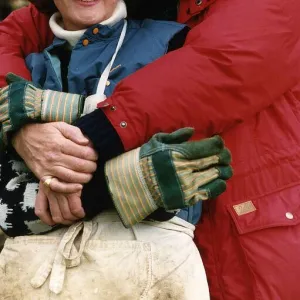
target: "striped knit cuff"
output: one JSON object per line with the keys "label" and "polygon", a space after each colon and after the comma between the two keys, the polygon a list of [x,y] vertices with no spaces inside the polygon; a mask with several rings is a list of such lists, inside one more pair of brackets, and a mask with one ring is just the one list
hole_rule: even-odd
{"label": "striped knit cuff", "polygon": [[39,89],[32,85],[28,83],[25,88],[24,99],[24,106],[26,109],[27,117],[33,120],[35,120],[40,119],[41,111],[41,102],[43,91],[44,90]]}
{"label": "striped knit cuff", "polygon": [[84,98],[82,95],[72,94],[54,91],[49,90],[45,90],[43,94],[42,101],[42,108],[41,117],[42,121],[49,122],[55,122],[62,121],[71,124],[80,117],[83,108]]}
{"label": "striped knit cuff", "polygon": [[143,220],[152,213],[158,209],[158,208],[150,193],[144,178],[143,173],[140,167],[139,156],[140,148],[131,151],[117,157],[107,162],[105,166],[105,171],[109,189],[115,206],[125,227],[130,227]]}

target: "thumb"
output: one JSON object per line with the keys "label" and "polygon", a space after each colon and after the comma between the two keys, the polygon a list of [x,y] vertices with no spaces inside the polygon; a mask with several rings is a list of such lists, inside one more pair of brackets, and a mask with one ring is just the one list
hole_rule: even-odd
{"label": "thumb", "polygon": [[85,137],[79,128],[68,124],[63,122],[60,122],[56,123],[58,127],[57,126],[58,129],[64,137],[70,140],[75,143],[80,145],[87,146],[89,143],[89,139]]}
{"label": "thumb", "polygon": [[156,138],[161,142],[167,144],[180,144],[186,142],[192,137],[194,133],[194,129],[193,128],[185,127],[187,128],[182,128],[176,131],[169,134],[161,133],[162,134],[157,134]]}
{"label": "thumb", "polygon": [[13,73],[8,73],[6,76],[6,81],[8,85],[12,83],[17,82],[28,81],[22,77],[19,76]]}

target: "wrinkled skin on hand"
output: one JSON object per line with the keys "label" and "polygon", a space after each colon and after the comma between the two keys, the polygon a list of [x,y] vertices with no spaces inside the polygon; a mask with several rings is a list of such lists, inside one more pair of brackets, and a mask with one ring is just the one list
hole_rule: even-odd
{"label": "wrinkled skin on hand", "polygon": [[88,139],[84,137],[81,131],[76,127],[60,122],[55,123],[39,124],[32,124],[24,126],[13,138],[13,145],[15,149],[38,179],[43,180],[47,177],[54,177],[59,179],[53,179],[51,183],[51,190],[64,193],[73,193],[82,190],[82,184],[89,182],[97,167],[96,161],[97,159],[97,154],[91,145]]}

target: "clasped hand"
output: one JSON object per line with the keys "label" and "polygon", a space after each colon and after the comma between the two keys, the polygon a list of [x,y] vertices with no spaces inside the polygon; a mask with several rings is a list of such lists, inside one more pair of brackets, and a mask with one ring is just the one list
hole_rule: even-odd
{"label": "clasped hand", "polygon": [[[49,225],[59,224],[63,224],[67,225],[85,216],[80,197],[83,184],[90,181],[97,167],[97,154],[88,140],[77,127],[61,122],[56,122],[44,124],[31,124],[25,126],[15,134],[12,142],[14,147],[30,169],[40,181],[40,187],[35,206],[35,213],[43,222]],[[48,189],[42,182],[48,177],[54,177]]]}

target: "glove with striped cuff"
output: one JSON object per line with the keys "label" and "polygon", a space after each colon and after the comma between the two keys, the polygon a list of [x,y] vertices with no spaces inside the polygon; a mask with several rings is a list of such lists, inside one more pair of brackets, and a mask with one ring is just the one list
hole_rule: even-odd
{"label": "glove with striped cuff", "polygon": [[150,141],[141,147],[114,158],[106,163],[105,172],[109,189],[115,206],[122,220],[125,227],[129,227],[143,220],[160,207],[169,210],[179,209],[193,205],[199,201],[215,198],[226,190],[226,182],[233,174],[230,164],[231,158],[229,150],[224,147],[223,140],[218,136],[198,141],[187,142],[192,136],[195,131],[191,128],[184,128],[170,134],[160,133],[153,136]]}
{"label": "glove with striped cuff", "polygon": [[7,78],[10,84],[0,90],[0,109],[1,135],[2,143],[7,145],[8,141],[8,135],[12,132],[16,131],[26,124],[33,122],[55,122],[62,121],[71,124],[80,117],[83,110],[84,102],[84,97],[80,95],[40,89],[30,82],[23,80],[11,73]]}

